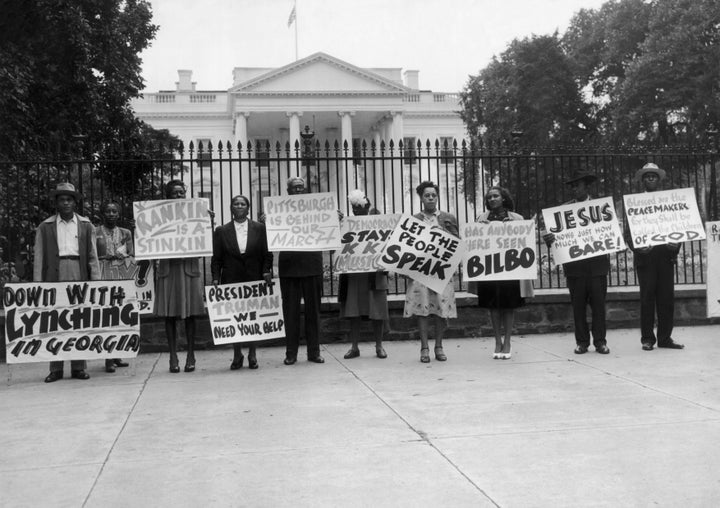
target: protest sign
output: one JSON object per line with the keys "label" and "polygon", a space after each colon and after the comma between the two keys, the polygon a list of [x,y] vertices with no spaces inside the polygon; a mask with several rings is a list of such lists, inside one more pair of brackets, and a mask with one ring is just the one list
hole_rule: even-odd
{"label": "protest sign", "polygon": [[452,279],[454,273],[464,254],[465,245],[459,238],[437,226],[432,226],[410,215],[404,214],[383,248],[379,264],[388,270],[414,279],[436,292],[441,293]]}
{"label": "protest sign", "polygon": [[671,190],[634,194],[623,196],[627,220],[631,232],[633,247],[638,248],[670,243],[679,243],[692,240],[700,240],[705,238],[705,232],[696,202],[695,192],[693,188]]}
{"label": "protest sign", "polygon": [[133,209],[135,224],[135,256],[137,260],[152,259],[203,257],[212,255],[212,225],[208,210],[208,200],[203,198],[194,199],[178,199],[134,202]]}
{"label": "protest sign", "polygon": [[341,224],[341,241],[342,247],[334,253],[333,272],[338,273],[354,273],[373,272],[382,269],[379,260],[383,246],[398,223],[401,216],[397,214],[350,216],[344,218]]}
{"label": "protest sign", "polygon": [[502,222],[476,223],[466,224],[462,230],[462,237],[466,247],[465,254],[463,258],[463,273],[467,280],[472,281],[515,280],[536,279],[537,275],[537,265],[535,247],[535,220],[513,220]]}
{"label": "protest sign", "polygon": [[266,227],[269,251],[311,251],[334,250],[340,247],[339,220],[335,196],[331,193],[316,193],[295,195],[268,197],[264,198],[263,203],[266,216]]}
{"label": "protest sign", "polygon": [[217,345],[284,337],[285,330],[279,279],[273,279],[270,283],[259,281],[205,287],[208,312],[214,344]]}
{"label": "protest sign", "polygon": [[555,263],[564,263],[604,255],[626,249],[612,199],[608,197],[567,204],[542,210],[544,220],[547,230],[556,236],[551,248]]}
{"label": "protest sign", "polygon": [[708,317],[720,317],[720,221],[706,223],[707,251],[707,314]]}
{"label": "protest sign", "polygon": [[6,313],[6,350],[8,363],[21,363],[60,360],[87,360],[117,358],[134,358],[139,351],[140,331],[134,280],[109,281],[34,283],[8,283],[4,288],[3,297]]}
{"label": "protest sign", "polygon": [[138,299],[138,310],[140,314],[151,314],[153,309],[154,287],[154,273],[152,261],[146,260],[136,261],[131,256],[120,260],[114,260],[110,263],[105,262],[100,264],[100,276],[101,280],[134,280]]}

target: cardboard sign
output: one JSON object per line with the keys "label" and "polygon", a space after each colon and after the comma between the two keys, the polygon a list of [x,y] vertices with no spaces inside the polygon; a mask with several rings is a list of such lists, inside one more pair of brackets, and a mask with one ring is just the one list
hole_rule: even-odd
{"label": "cardboard sign", "polygon": [[205,287],[205,291],[213,341],[217,345],[285,337],[285,330],[279,279],[274,279],[269,283],[258,281]]}
{"label": "cardboard sign", "polygon": [[632,237],[633,247],[638,248],[670,243],[679,243],[692,240],[700,240],[705,238],[705,232],[699,212],[694,188],[679,189],[627,195],[623,196],[627,219]]}
{"label": "cardboard sign", "polygon": [[136,286],[136,290],[138,301],[138,310],[140,314],[151,314],[153,310],[154,288],[153,280],[154,274],[153,266],[152,262],[148,260],[136,261],[132,257],[128,257],[121,260],[114,260],[110,263],[100,262],[100,278],[103,280],[134,280]]}
{"label": "cardboard sign", "polygon": [[537,258],[535,248],[536,229],[534,220],[512,220],[512,221],[466,224],[462,230],[462,236],[465,243],[466,249],[463,259],[463,274],[470,281],[514,280],[533,279],[537,277]]}
{"label": "cardboard sign", "polygon": [[706,223],[707,240],[707,317],[720,317],[720,221]]}
{"label": "cardboard sign", "polygon": [[382,248],[401,218],[400,214],[348,216],[341,222],[341,239],[342,247],[334,253],[333,271],[337,273],[355,273],[374,272],[383,268],[379,263]]}
{"label": "cardboard sign", "polygon": [[135,257],[139,260],[212,256],[212,225],[208,210],[208,200],[203,198],[195,199],[177,199],[134,202],[133,209],[135,224]]}
{"label": "cardboard sign", "polygon": [[543,217],[547,230],[555,235],[555,240],[551,247],[555,263],[564,263],[608,254],[624,250],[625,245],[612,199],[608,197],[567,204],[542,210]]}
{"label": "cardboard sign", "polygon": [[438,226],[433,226],[405,213],[400,220],[383,249],[379,263],[385,269],[414,279],[436,292],[441,294],[452,278],[454,273],[464,254],[465,246],[461,239],[445,231]]}
{"label": "cardboard sign", "polygon": [[136,357],[140,347],[140,329],[134,280],[114,281],[90,281],[46,283],[9,283],[4,287],[3,296],[6,313],[6,347],[8,363],[21,363],[60,360],[87,360]]}
{"label": "cardboard sign", "polygon": [[263,202],[266,215],[266,228],[268,243],[268,250],[273,251],[311,251],[334,250],[340,247],[340,231],[337,202],[333,193],[307,194],[269,197],[264,198]]}

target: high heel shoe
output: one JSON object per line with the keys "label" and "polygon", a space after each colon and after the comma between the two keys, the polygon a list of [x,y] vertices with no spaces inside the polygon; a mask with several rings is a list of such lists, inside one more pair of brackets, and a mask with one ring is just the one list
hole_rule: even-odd
{"label": "high heel shoe", "polygon": [[234,358],[231,364],[230,369],[233,370],[237,370],[243,367],[244,356],[240,354],[239,358]]}
{"label": "high heel shoe", "polygon": [[248,367],[251,369],[256,369],[258,368],[258,364],[257,360],[255,356],[249,356],[248,359]]}
{"label": "high heel shoe", "polygon": [[189,372],[193,372],[195,369],[195,360],[194,358],[192,359],[187,359],[184,368],[184,372],[189,373]]}
{"label": "high heel shoe", "polygon": [[376,346],[376,356],[379,358],[383,359],[387,358],[387,354],[382,345],[378,345],[380,346]]}
{"label": "high heel shoe", "polygon": [[175,358],[173,362],[173,359],[170,359],[169,372],[172,373],[179,373],[180,371],[179,363],[177,358]]}
{"label": "high heel shoe", "polygon": [[446,361],[448,357],[444,354],[443,347],[441,346],[436,346],[434,349],[435,357],[437,361]]}
{"label": "high heel shoe", "polygon": [[430,363],[429,348],[421,348],[421,352],[420,361],[423,363]]}

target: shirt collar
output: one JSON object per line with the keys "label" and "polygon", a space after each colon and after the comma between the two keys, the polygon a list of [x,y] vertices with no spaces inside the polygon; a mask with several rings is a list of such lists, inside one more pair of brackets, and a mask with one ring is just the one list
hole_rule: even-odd
{"label": "shirt collar", "polygon": [[77,215],[75,214],[73,214],[72,218],[67,221],[63,220],[60,215],[61,214],[57,214],[57,222],[61,222],[72,223],[76,224],[77,222]]}

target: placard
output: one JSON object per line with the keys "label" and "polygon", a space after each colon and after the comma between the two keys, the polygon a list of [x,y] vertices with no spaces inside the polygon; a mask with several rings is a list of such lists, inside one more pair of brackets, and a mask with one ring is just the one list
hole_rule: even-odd
{"label": "placard", "polygon": [[382,270],[379,260],[383,247],[400,220],[401,214],[391,214],[379,215],[346,216],[341,223],[340,230],[342,247],[334,253],[333,264],[333,272],[338,273],[362,273]]}
{"label": "placard", "polygon": [[707,239],[707,317],[720,317],[720,221],[706,223]]}
{"label": "placard", "polygon": [[461,239],[437,226],[433,226],[405,213],[400,220],[384,247],[379,263],[385,269],[414,279],[436,292],[441,294],[452,278],[454,273],[464,254],[465,246]]}
{"label": "placard", "polygon": [[154,288],[154,274],[153,263],[149,260],[144,260],[138,261],[130,257],[119,260],[115,260],[111,263],[100,263],[100,278],[103,280],[126,280],[130,279],[135,281],[138,303],[138,310],[140,314],[151,314],[153,310]]}
{"label": "placard", "polygon": [[557,264],[600,256],[624,250],[626,247],[623,239],[616,212],[611,198],[607,197],[574,203],[570,203],[542,210],[543,217],[547,230],[555,235],[555,240],[551,247],[551,251]]}
{"label": "placard", "polygon": [[133,202],[133,211],[135,223],[134,251],[136,260],[151,259],[202,257],[212,255],[212,223],[208,211],[208,200],[203,198],[177,199]]}
{"label": "placard", "polygon": [[7,283],[3,291],[3,297],[6,313],[6,354],[8,363],[22,363],[61,360],[87,360],[136,357],[140,347],[140,329],[134,280],[113,281],[93,281],[42,283]]}
{"label": "placard", "polygon": [[340,229],[337,202],[333,193],[315,193],[294,195],[268,197],[264,198],[263,203],[266,216],[265,222],[268,242],[268,250],[273,251],[311,251],[334,250],[340,248]]}
{"label": "placard", "polygon": [[705,238],[705,232],[696,201],[695,190],[691,188],[686,188],[627,195],[623,196],[627,220],[631,232],[633,247],[638,248],[670,243],[680,243],[692,240],[700,240]]}
{"label": "placard", "polygon": [[537,278],[537,258],[535,250],[536,229],[534,220],[512,220],[510,221],[466,224],[462,230],[462,237],[466,247],[462,265],[464,277],[469,281],[524,280]]}
{"label": "placard", "polygon": [[259,281],[211,286],[206,286],[205,291],[212,336],[215,345],[245,342],[284,337],[285,333],[285,328],[279,279],[273,279],[270,283]]}

